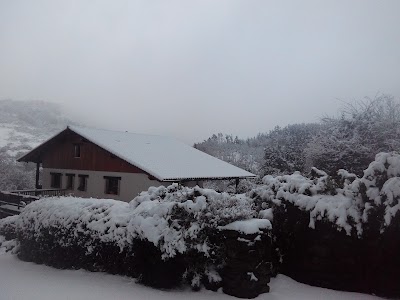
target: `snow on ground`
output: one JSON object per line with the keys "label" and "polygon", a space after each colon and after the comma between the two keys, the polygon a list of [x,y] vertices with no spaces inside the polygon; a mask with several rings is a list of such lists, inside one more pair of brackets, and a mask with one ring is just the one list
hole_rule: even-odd
{"label": "snow on ground", "polygon": [[[42,265],[21,261],[11,254],[1,254],[0,259],[0,300],[21,300],[30,299],[51,300],[55,299],[62,300],[66,299],[105,300],[113,299],[118,300],[128,299],[133,300],[143,300],[147,299],[158,300],[177,300],[184,299],[199,300],[222,299],[236,299],[220,292],[216,293],[211,291],[203,290],[199,292],[193,292],[189,289],[169,291],[158,290],[135,283],[134,279],[126,277],[101,273],[96,273],[80,270],[60,270]],[[378,297],[355,293],[336,291],[314,287],[299,283],[281,274],[276,278],[270,281],[271,292],[261,295],[256,299],[275,300],[294,299],[299,300],[328,299],[343,300],[366,299],[364,300],[383,299]]]}

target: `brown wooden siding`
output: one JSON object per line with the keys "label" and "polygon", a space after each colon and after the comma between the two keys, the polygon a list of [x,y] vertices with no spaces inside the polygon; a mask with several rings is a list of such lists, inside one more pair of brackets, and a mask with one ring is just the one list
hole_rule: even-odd
{"label": "brown wooden siding", "polygon": [[[42,164],[44,168],[68,169],[79,170],[86,170],[101,171],[116,172],[139,173],[147,173],[142,170],[119,158],[91,142],[84,139],[75,133],[70,131],[65,134],[46,149],[42,155]],[[74,144],[80,144],[80,158],[74,158]]]}

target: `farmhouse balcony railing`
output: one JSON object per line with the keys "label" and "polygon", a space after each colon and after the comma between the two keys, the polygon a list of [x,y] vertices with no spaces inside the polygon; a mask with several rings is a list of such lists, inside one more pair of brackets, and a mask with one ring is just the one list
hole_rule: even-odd
{"label": "farmhouse balcony railing", "polygon": [[35,189],[31,190],[15,190],[8,192],[12,194],[31,196],[38,196],[42,197],[55,196],[63,196],[65,195],[67,190],[65,189]]}
{"label": "farmhouse balcony railing", "polygon": [[37,196],[33,196],[17,194],[18,193],[5,192],[1,191],[3,192],[0,192],[0,218],[5,216],[3,215],[12,215],[19,214],[20,210],[26,205],[30,203],[39,199],[41,197]]}
{"label": "farmhouse balcony railing", "polygon": [[26,205],[32,202],[44,197],[57,196],[61,196],[65,195],[66,191],[65,189],[37,189],[33,190],[24,190],[4,191],[0,191],[0,219],[4,214],[8,215],[12,215],[19,214],[21,209]]}

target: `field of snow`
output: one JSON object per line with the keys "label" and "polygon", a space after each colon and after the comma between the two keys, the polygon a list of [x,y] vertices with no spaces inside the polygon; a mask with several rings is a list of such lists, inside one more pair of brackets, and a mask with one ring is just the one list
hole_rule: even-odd
{"label": "field of snow", "polygon": [[[190,289],[169,291],[158,290],[134,283],[134,279],[126,277],[78,270],[60,270],[42,265],[21,261],[9,253],[0,255],[0,299],[9,300],[39,299],[44,300],[56,299],[60,300],[67,299],[103,300],[116,299],[142,300],[146,299],[161,300],[172,300],[189,299],[194,300],[227,299],[238,299],[219,292],[217,293],[205,290],[193,293]],[[299,283],[282,274],[270,282],[271,292],[260,296],[256,299],[277,300],[289,299],[304,300],[328,299],[343,300],[366,299],[364,300],[383,299],[378,297],[355,293],[336,291],[314,287]]]}

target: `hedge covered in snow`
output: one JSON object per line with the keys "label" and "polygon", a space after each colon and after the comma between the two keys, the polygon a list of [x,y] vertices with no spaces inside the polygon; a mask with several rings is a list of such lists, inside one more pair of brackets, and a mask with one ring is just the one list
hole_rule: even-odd
{"label": "hedge covered in snow", "polygon": [[261,217],[268,215],[272,216],[274,211],[278,211],[278,207],[290,204],[309,214],[309,228],[315,228],[316,222],[324,220],[335,224],[338,230],[344,230],[347,235],[355,234],[361,236],[366,229],[371,229],[370,223],[374,223],[374,229],[383,232],[390,225],[393,218],[400,211],[400,155],[396,153],[378,153],[375,159],[364,172],[364,176],[360,178],[344,170],[338,170],[338,176],[334,178],[319,170],[313,168],[310,177],[305,177],[297,172],[293,174],[274,177],[266,175],[263,179],[263,185],[249,192],[249,197],[254,200],[259,208]]}
{"label": "hedge covered in snow", "polygon": [[[220,193],[206,189],[185,187],[175,184],[168,187],[151,187],[147,192],[143,192],[129,203],[107,199],[87,199],[68,197],[42,199],[29,204],[18,217],[3,219],[0,223],[0,234],[8,234],[9,238],[15,235],[20,243],[19,255],[21,259],[43,263],[60,268],[83,268],[91,270],[99,270],[127,275],[135,277],[145,284],[160,287],[174,287],[185,281],[197,289],[201,284],[210,285],[222,280],[219,273],[225,261],[221,253],[223,246],[217,235],[222,227],[236,221],[251,219],[256,215],[253,205],[243,197]],[[267,227],[265,221],[252,226]]]}
{"label": "hedge covered in snow", "polygon": [[7,240],[15,239],[16,237],[16,224],[18,218],[20,218],[16,215],[17,216],[11,216],[1,219],[0,220],[0,235],[4,236]]}
{"label": "hedge covered in snow", "polygon": [[314,168],[308,178],[297,173],[277,177],[267,176],[263,178],[263,184],[247,194],[253,201],[259,212],[259,217],[267,218],[272,221],[274,242],[274,271],[284,273],[302,282],[332,288],[380,294],[386,296],[400,296],[400,259],[397,254],[400,250],[400,155],[396,153],[379,153],[360,178],[344,170],[339,170],[337,176],[332,177],[321,171]]}

